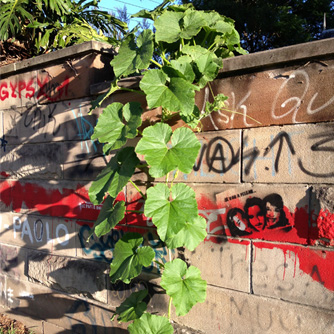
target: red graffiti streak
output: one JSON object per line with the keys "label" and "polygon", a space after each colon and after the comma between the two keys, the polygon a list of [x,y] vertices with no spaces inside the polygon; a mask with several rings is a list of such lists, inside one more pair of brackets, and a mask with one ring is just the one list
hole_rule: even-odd
{"label": "red graffiti streak", "polygon": [[[295,266],[298,258],[299,262],[299,269],[310,276],[314,280],[318,282],[322,285],[329,290],[334,291],[334,251],[318,250],[311,249],[306,247],[290,245],[277,245],[271,244],[264,242],[254,242],[254,247],[261,249],[272,249],[276,248],[281,250],[284,254],[284,258],[286,261],[286,257],[289,252],[294,252],[296,261]],[[253,260],[256,261],[256,258]],[[296,274],[296,267],[295,271]],[[283,278],[284,280],[284,273]]]}
{"label": "red graffiti streak", "polygon": [[317,218],[318,236],[322,243],[327,245],[334,246],[334,213],[330,213],[328,209],[324,210],[320,210],[319,214]]}
{"label": "red graffiti streak", "polygon": [[3,172],[0,173],[1,176],[6,178],[10,177],[10,174],[7,173],[3,171]]}
{"label": "red graffiti streak", "polygon": [[[68,96],[68,93],[70,80],[68,77],[61,83],[55,82],[47,76],[42,79],[38,78],[31,78],[27,80],[22,80],[11,82],[1,82],[0,87],[0,100],[3,101],[10,98],[16,98],[20,99],[24,97],[30,99],[36,96],[37,100],[43,97],[47,99],[48,101],[53,102],[57,101],[64,97]],[[37,85],[38,89],[35,88]]]}
{"label": "red graffiti streak", "polygon": [[[47,215],[55,217],[73,218],[83,220],[96,220],[100,212],[101,206],[96,206],[90,203],[87,189],[79,183],[75,189],[64,188],[60,189],[47,189],[39,185],[32,183],[21,183],[18,181],[5,181],[0,184],[0,197],[2,202],[8,207],[12,206],[12,211],[19,212],[23,209],[28,209],[33,212],[37,212],[43,215]],[[120,193],[116,200],[124,200],[125,196],[124,193]]]}

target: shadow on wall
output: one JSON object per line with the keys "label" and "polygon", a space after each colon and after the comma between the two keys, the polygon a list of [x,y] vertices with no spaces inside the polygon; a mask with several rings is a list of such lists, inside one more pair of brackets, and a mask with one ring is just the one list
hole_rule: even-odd
{"label": "shadow on wall", "polygon": [[26,306],[22,307],[13,308],[9,313],[15,317],[16,314],[28,314],[32,319],[39,320],[43,320],[67,329],[56,333],[61,334],[78,333],[82,334],[99,333],[124,334],[129,332],[127,330],[117,327],[113,327],[110,318],[111,314],[109,310],[95,306],[83,300],[71,300],[65,296],[57,295],[50,293],[46,293],[44,294],[35,294],[33,298],[21,298],[20,302]]}

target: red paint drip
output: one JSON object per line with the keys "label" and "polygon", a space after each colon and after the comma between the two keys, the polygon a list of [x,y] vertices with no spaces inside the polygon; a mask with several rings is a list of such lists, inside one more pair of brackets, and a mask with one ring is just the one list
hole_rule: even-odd
{"label": "red paint drip", "polygon": [[271,244],[264,242],[254,242],[255,249],[254,253],[256,252],[256,248],[261,249],[273,249],[275,248],[283,250],[285,261],[287,252],[293,252],[295,255],[295,261],[297,261],[297,256],[299,260],[299,269],[310,276],[314,280],[318,282],[322,285],[329,290],[334,291],[334,271],[331,269],[334,268],[334,251],[320,250],[316,250],[305,247],[300,246],[288,245],[277,245]]}

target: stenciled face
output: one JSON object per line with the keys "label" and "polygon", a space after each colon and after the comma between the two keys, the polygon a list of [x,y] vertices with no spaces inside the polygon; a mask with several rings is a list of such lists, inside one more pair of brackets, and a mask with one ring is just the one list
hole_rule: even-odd
{"label": "stenciled face", "polygon": [[280,216],[280,210],[276,206],[271,204],[268,201],[266,204],[266,216],[267,226],[269,227],[274,225],[279,222]]}
{"label": "stenciled face", "polygon": [[260,207],[257,205],[256,205],[248,208],[248,219],[250,224],[258,231],[263,230],[265,223],[264,215],[261,211]]}
{"label": "stenciled face", "polygon": [[246,223],[243,218],[241,213],[239,212],[237,212],[233,217],[233,221],[235,225],[239,230],[244,231],[245,231],[246,227],[247,227]]}

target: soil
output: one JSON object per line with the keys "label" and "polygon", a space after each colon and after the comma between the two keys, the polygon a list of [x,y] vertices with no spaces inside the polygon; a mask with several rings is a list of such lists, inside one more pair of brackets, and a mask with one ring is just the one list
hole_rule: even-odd
{"label": "soil", "polygon": [[32,332],[28,330],[28,328],[24,326],[24,324],[16,320],[14,320],[3,314],[0,314],[0,333],[9,334],[7,333],[23,334],[27,334],[32,333]]}
{"label": "soil", "polygon": [[29,58],[30,56],[24,44],[17,41],[7,40],[9,41],[0,41],[0,67],[6,65]]}

